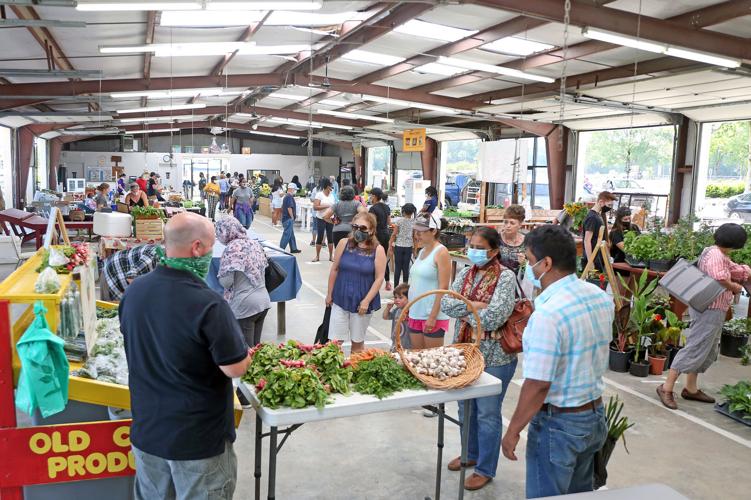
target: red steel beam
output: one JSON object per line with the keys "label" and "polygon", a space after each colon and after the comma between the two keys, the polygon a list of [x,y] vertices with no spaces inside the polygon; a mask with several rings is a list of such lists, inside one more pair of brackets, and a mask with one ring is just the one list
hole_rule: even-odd
{"label": "red steel beam", "polygon": [[[751,59],[751,47],[745,39],[738,37],[705,30],[697,30],[677,23],[607,7],[601,7],[579,1],[572,1],[572,7],[570,11],[570,24],[579,27],[589,26],[628,36],[635,36],[638,28],[640,38],[683,47],[689,49],[711,53],[738,59]],[[560,0],[540,0],[520,2],[519,0],[469,0],[474,4],[500,9],[560,23],[564,21],[564,11]]]}
{"label": "red steel beam", "polygon": [[[261,28],[273,11],[268,11],[264,17],[259,22],[253,23],[245,29],[244,33],[239,37],[238,42],[248,42],[257,32]],[[234,52],[225,55],[219,63],[212,69],[211,75],[216,76],[220,76],[226,67],[237,54],[239,50],[235,50]]]}

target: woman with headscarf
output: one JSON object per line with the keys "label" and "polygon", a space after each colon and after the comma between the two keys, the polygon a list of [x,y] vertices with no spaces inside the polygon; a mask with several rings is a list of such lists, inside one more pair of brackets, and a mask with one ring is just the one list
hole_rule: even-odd
{"label": "woman with headscarf", "polygon": [[237,219],[228,217],[220,220],[216,223],[217,239],[226,247],[221,259],[218,275],[219,282],[225,289],[224,295],[240,325],[247,344],[253,347],[260,342],[264,320],[271,304],[269,294],[265,286],[265,270],[268,264],[267,258],[259,242],[248,237],[245,229]]}

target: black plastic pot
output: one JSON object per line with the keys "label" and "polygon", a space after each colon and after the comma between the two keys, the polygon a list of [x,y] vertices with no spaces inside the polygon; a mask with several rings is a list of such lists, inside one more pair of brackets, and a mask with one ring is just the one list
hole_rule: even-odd
{"label": "black plastic pot", "polygon": [[671,268],[673,264],[673,260],[663,259],[658,259],[656,260],[649,260],[648,264],[648,268],[653,271],[660,272],[667,272]]}
{"label": "black plastic pot", "polygon": [[632,267],[638,268],[642,268],[646,267],[646,263],[643,261],[637,259],[629,255],[625,255],[625,262]]}
{"label": "black plastic pot", "polygon": [[720,353],[725,356],[736,358],[742,357],[741,349],[748,343],[749,335],[740,336],[728,335],[723,333],[721,336],[720,349]]}
{"label": "black plastic pot", "polygon": [[678,353],[682,348],[683,347],[677,346],[670,346],[668,350],[668,354],[665,365],[665,370],[667,370],[671,367],[674,360]]}
{"label": "black plastic pot", "polygon": [[629,371],[630,358],[631,359],[633,352],[631,351],[622,352],[615,350],[611,348],[609,355],[609,367],[611,371],[624,373]]}
{"label": "black plastic pot", "polygon": [[607,290],[607,281],[600,281],[599,279],[589,278],[585,280],[603,290]]}
{"label": "black plastic pot", "polygon": [[647,377],[649,373],[650,365],[649,361],[642,361],[636,362],[631,362],[629,369],[630,374],[637,377]]}

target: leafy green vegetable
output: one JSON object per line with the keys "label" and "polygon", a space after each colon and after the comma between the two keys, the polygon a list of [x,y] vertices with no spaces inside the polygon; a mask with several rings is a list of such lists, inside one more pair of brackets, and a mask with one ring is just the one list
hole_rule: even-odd
{"label": "leafy green vegetable", "polygon": [[729,410],[732,412],[741,412],[744,419],[751,419],[751,381],[741,381],[734,385],[725,385],[720,392],[726,399],[729,404]]}
{"label": "leafy green vegetable", "polygon": [[282,358],[278,346],[271,344],[261,344],[254,350],[251,363],[246,374],[242,376],[242,381],[250,383],[254,385],[258,384],[261,379],[268,377],[273,368],[278,367],[280,358]]}
{"label": "leafy green vegetable", "polygon": [[422,383],[400,365],[390,356],[376,356],[373,360],[359,362],[354,370],[353,380],[355,390],[363,394],[371,394],[382,399],[402,390],[409,389],[419,389],[424,387]]}
{"label": "leafy green vegetable", "polygon": [[347,394],[351,393],[349,388],[352,378],[352,369],[345,367],[344,354],[339,344],[332,342],[328,342],[324,347],[314,350],[307,356],[309,364],[315,366],[320,374],[320,378],[323,383],[329,385],[332,392]]}
{"label": "leafy green vegetable", "polygon": [[153,219],[158,218],[164,220],[167,218],[163,209],[149,206],[139,207],[135,206],[131,208],[131,214],[134,219]]}
{"label": "leafy green vegetable", "polygon": [[97,306],[96,311],[97,319],[107,319],[114,318],[118,317],[118,309],[114,308],[114,309],[105,308]]}
{"label": "leafy green vegetable", "polygon": [[280,367],[271,371],[266,379],[262,379],[257,386],[259,400],[263,406],[274,409],[284,406],[292,408],[302,408],[311,405],[321,408],[327,403],[328,394],[318,376],[313,370],[307,367],[299,368],[292,368]]}

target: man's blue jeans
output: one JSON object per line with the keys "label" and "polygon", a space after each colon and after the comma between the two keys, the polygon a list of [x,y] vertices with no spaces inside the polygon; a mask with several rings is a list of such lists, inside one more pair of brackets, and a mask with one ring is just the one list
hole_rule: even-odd
{"label": "man's blue jeans", "polygon": [[554,413],[550,411],[539,411],[529,424],[526,453],[526,498],[533,498],[562,495],[589,491],[593,490],[594,455],[602,447],[607,436],[607,424],[602,404],[595,410],[588,410],[576,413]]}
{"label": "man's blue jeans", "polygon": [[[517,364],[517,359],[507,365],[486,367],[484,371],[503,381],[503,388],[500,395],[474,399],[470,401],[471,412],[470,417],[470,427],[468,445],[468,460],[477,462],[475,472],[489,478],[495,477],[500,453],[502,434],[502,422],[501,407],[508,386],[513,378]],[[459,421],[463,422],[463,412],[464,402],[459,401]]]}
{"label": "man's blue jeans", "polygon": [[283,229],[283,233],[281,238],[280,247],[284,250],[288,243],[292,252],[298,250],[294,231],[294,219],[288,218],[282,222]]}

